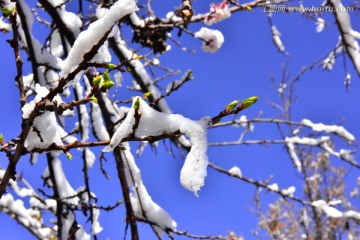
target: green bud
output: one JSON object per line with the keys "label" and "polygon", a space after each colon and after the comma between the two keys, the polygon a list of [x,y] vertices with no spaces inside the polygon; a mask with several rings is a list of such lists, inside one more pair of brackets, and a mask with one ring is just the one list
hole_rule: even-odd
{"label": "green bud", "polygon": [[104,72],[103,77],[104,81],[107,82],[105,81],[110,81],[111,79],[110,80],[110,75],[106,72]]}
{"label": "green bud", "polygon": [[69,160],[72,160],[73,158],[73,156],[69,153],[71,152],[66,152],[66,155]]}
{"label": "green bud", "polygon": [[106,63],[105,66],[105,68],[110,70],[113,69],[117,68],[117,65],[109,63]]}
{"label": "green bud", "polygon": [[137,55],[135,59],[138,60],[139,60],[145,57],[141,55]]}
{"label": "green bud", "polygon": [[95,86],[99,86],[100,83],[102,79],[102,76],[97,76],[93,78],[93,83]]}
{"label": "green bud", "polygon": [[137,110],[140,108],[140,101],[138,97],[134,104],[134,109]]}
{"label": "green bud", "polygon": [[0,144],[3,145],[4,143],[4,139],[3,134],[0,134]]}
{"label": "green bud", "polygon": [[244,110],[245,109],[253,105],[258,99],[258,97],[257,96],[253,96],[249,98],[242,101],[241,104],[241,106]]}
{"label": "green bud", "polygon": [[2,12],[6,15],[8,16],[13,14],[13,13],[15,9],[15,7],[11,7],[13,8],[8,9],[10,8],[2,8]]}
{"label": "green bud", "polygon": [[109,80],[104,82],[104,87],[105,85],[106,89],[110,89],[111,87],[115,85],[115,83],[113,81]]}
{"label": "green bud", "polygon": [[151,95],[151,93],[150,92],[146,92],[145,94],[144,92],[143,99],[148,99]]}
{"label": "green bud", "polygon": [[94,103],[98,103],[98,99],[96,97],[92,96],[89,98],[90,101]]}
{"label": "green bud", "polygon": [[227,105],[225,111],[228,112],[232,111],[237,105],[239,102],[239,100],[235,100],[233,101]]}

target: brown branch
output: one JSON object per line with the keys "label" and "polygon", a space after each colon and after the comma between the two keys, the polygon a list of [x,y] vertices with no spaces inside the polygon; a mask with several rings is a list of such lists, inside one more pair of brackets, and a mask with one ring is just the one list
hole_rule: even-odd
{"label": "brown branch", "polygon": [[59,194],[58,187],[55,176],[55,170],[53,166],[54,157],[53,157],[51,153],[47,153],[47,159],[49,171],[49,176],[52,184],[53,194],[53,199],[55,199],[57,204],[56,210],[57,224],[57,237],[58,239],[62,239],[62,218],[63,206],[62,201]]}
{"label": "brown branch", "polygon": [[193,79],[192,75],[192,71],[190,70],[188,70],[183,76],[180,81],[179,84],[177,84],[174,82],[172,82],[172,85],[170,89],[165,93],[161,95],[161,96],[150,103],[151,106],[156,105],[157,105],[160,100],[168,96],[173,92],[177,90],[184,84],[189,81]]}
{"label": "brown branch", "polygon": [[[23,62],[20,53],[19,42],[18,27],[16,19],[17,13],[16,15],[16,11],[13,12],[15,13],[9,16],[13,31],[13,39],[9,41],[10,44],[14,51],[15,60],[17,72],[17,74],[15,78],[17,84],[20,92],[20,102],[21,108],[26,102],[26,94],[23,81],[22,70]],[[18,3],[17,6],[19,5]]]}
{"label": "brown branch", "polygon": [[242,176],[234,175],[230,173],[227,170],[220,167],[210,162],[208,166],[218,171],[227,175],[243,181],[251,184],[256,186],[257,187],[261,187],[266,189],[271,192],[278,194],[285,199],[290,199],[297,202],[302,204],[303,205],[311,206],[311,202],[307,202],[297,197],[295,197],[285,194],[280,190],[273,189],[266,184],[262,182],[258,181],[248,178]]}
{"label": "brown branch", "polygon": [[27,23],[30,21],[27,21],[25,14],[22,8],[21,7],[21,3],[20,5],[17,1],[16,6],[16,8],[19,14],[20,19],[21,21],[21,25],[23,29],[26,40],[28,52],[31,64],[34,77],[33,78],[36,83],[40,83],[39,80],[38,70],[37,61],[34,48],[32,42],[32,35],[29,29]]}
{"label": "brown branch", "polygon": [[116,147],[114,150],[114,154],[116,162],[117,171],[118,173],[118,177],[120,181],[122,192],[123,195],[126,208],[126,220],[130,225],[130,227],[132,235],[132,240],[138,240],[139,238],[137,227],[136,219],[131,203],[130,197],[129,186],[126,180],[125,169],[124,164],[124,160],[122,159],[120,147]]}
{"label": "brown branch", "polygon": [[[138,240],[139,238],[137,224],[134,212],[131,203],[130,197],[129,186],[126,180],[125,171],[123,160],[121,156],[121,151],[119,147],[116,147],[113,152],[115,159],[118,175],[120,182],[122,193],[124,198],[126,213],[126,219],[127,223],[129,223],[133,240]],[[109,110],[107,108],[104,100],[102,94],[98,93],[95,95],[98,99],[98,103],[104,118],[105,124],[110,136],[114,135],[114,127]],[[88,79],[93,79],[91,75],[88,71]]]}
{"label": "brown branch", "polygon": [[[175,229],[165,228],[167,229],[163,229],[169,236],[170,239],[175,239],[169,234],[173,233],[180,236],[185,236],[189,238],[196,239],[200,239],[217,240],[215,239],[224,240],[229,240],[228,238],[224,238],[220,235],[216,236],[206,235],[208,236],[203,235],[199,235],[191,234],[187,231],[180,231]],[[137,218],[137,221],[142,222],[155,226],[160,227],[158,228],[162,229],[162,227],[158,225],[158,224],[147,219]]]}
{"label": "brown branch", "polygon": [[48,0],[39,0],[39,2],[41,5],[48,13],[51,17],[54,22],[59,29],[60,35],[65,35],[66,38],[70,44],[71,45],[73,45],[75,41],[76,37],[71,30],[67,27],[65,23],[62,19],[57,10]]}
{"label": "brown branch", "polygon": [[7,167],[6,171],[0,183],[0,200],[6,190],[6,186],[10,180],[11,179],[15,180],[16,168],[16,166],[19,160],[22,155],[24,148],[25,150],[24,144],[25,140],[27,137],[31,128],[33,122],[36,117],[38,116],[39,112],[39,107],[35,107],[33,111],[30,114],[28,119],[23,119],[22,124],[22,130],[19,137],[19,141],[17,143],[14,154],[9,157],[9,163]]}

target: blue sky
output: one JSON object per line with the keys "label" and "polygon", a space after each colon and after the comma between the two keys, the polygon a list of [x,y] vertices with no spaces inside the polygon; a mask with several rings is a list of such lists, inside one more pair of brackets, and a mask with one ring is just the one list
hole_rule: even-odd
{"label": "blue sky", "polygon": [[[282,74],[282,66],[287,63],[290,74],[293,78],[301,69],[332,50],[337,45],[338,33],[332,16],[329,12],[323,17],[332,25],[320,33],[316,33],[314,21],[298,14],[274,13],[273,22],[282,34],[282,40],[290,56],[279,53],[273,43],[267,15],[259,10],[238,12],[226,20],[210,27],[222,31],[226,42],[216,54],[206,53],[201,50],[201,42],[184,33],[180,39],[182,46],[196,50],[195,54],[183,51],[169,41],[173,49],[159,58],[161,65],[184,72],[188,69],[192,69],[195,79],[187,83],[178,91],[172,94],[167,100],[173,112],[195,120],[207,116],[215,116],[232,100],[246,98],[253,95],[260,97],[256,105],[243,112],[248,118],[256,118],[262,111],[262,117],[276,117],[281,113],[269,104],[269,100],[280,104],[276,89],[268,77],[270,72],[278,82]],[[153,199],[177,221],[179,230],[189,230],[190,233],[204,235],[225,235],[228,230],[244,235],[246,239],[252,239],[250,229],[257,229],[257,216],[248,210],[254,207],[252,201],[255,190],[253,186],[231,178],[209,169],[205,184],[199,194],[199,199],[183,188],[179,182],[179,175],[182,163],[180,152],[176,150],[174,156],[167,154],[161,142],[156,150],[152,150],[148,147],[142,156],[136,159],[141,170],[144,183]],[[360,102],[359,88],[360,84],[359,79],[348,58],[346,61],[352,80],[349,93],[344,87],[344,79],[343,58],[337,58],[335,68],[330,72],[325,71],[318,65],[304,75],[296,86],[297,100],[293,107],[293,120],[300,121],[304,118],[327,124],[337,124],[344,120],[344,126],[358,138],[360,113],[355,105]],[[235,165],[241,168],[244,176],[258,180],[267,179],[271,174],[281,189],[294,185],[297,189],[294,195],[302,198],[301,179],[282,145],[268,146],[247,146],[209,147],[209,160],[226,169]],[[0,70],[2,74],[0,93],[4,102],[0,106],[0,131],[5,135],[5,140],[16,137],[20,132],[21,114],[18,101],[19,95],[13,80],[16,74],[12,52],[5,40],[11,38],[11,33],[0,35],[2,58]],[[111,178],[107,180],[101,175],[98,162],[90,169],[92,189],[98,196],[104,205],[113,204],[122,198],[112,157],[108,154],[108,162],[104,165]],[[99,239],[118,239],[123,236],[125,214],[123,204],[112,213],[101,213],[100,218],[104,231],[99,235]],[[25,178],[38,188],[43,186],[39,177],[46,167],[46,161],[43,157],[33,166],[29,166],[28,157],[23,157],[18,167],[18,172],[23,172]],[[69,161],[62,155],[64,170],[75,189],[83,184],[81,172],[80,155],[73,149],[74,161]],[[0,213],[3,239],[30,239],[29,234],[6,215]],[[277,128],[270,124],[255,124],[255,131],[246,135],[245,139],[280,139]],[[241,128],[223,128],[209,131],[209,142],[230,141],[237,140],[242,132]],[[152,1],[152,6],[156,14],[163,17],[177,5],[171,2]],[[139,223],[139,227],[141,239],[156,239],[151,230],[147,225]],[[207,11],[211,2],[197,0],[193,7],[199,13]],[[273,193],[263,193],[264,204],[277,198]],[[0,167],[5,168],[8,161],[3,152],[0,156]],[[203,27],[203,23],[190,24],[189,29],[194,32]],[[360,29],[360,22],[356,16],[352,15],[354,29]],[[131,76],[123,73],[124,79],[123,85],[131,85]],[[182,74],[164,81],[163,87],[171,80],[179,78]],[[43,38],[44,34],[35,30],[35,35]],[[132,143],[132,149],[134,153],[138,143]],[[77,9],[76,2],[72,1],[72,8]],[[84,225],[85,219],[79,218],[79,223]],[[25,72],[29,70],[29,66],[24,66]],[[125,93],[119,96],[131,96]],[[333,160],[337,165],[340,160]],[[91,228],[88,222],[85,227]],[[223,120],[231,120],[231,116]],[[167,147],[171,144],[166,140]]]}

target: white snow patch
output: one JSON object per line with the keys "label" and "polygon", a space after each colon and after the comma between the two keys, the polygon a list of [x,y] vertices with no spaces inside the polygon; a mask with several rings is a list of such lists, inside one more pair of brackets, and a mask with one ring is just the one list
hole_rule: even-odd
{"label": "white snow patch", "polygon": [[297,189],[293,186],[291,186],[285,189],[281,190],[282,194],[289,196],[291,196],[291,198],[296,190]]}
{"label": "white snow patch", "polygon": [[228,170],[229,173],[234,176],[242,178],[240,177],[242,177],[242,173],[239,167],[235,166],[232,167],[232,168]]}
{"label": "white snow patch", "polygon": [[285,52],[285,48],[280,38],[281,36],[281,35],[280,31],[275,27],[277,26],[272,26],[271,29],[273,37],[273,41],[275,45],[280,52]]}
{"label": "white snow patch", "polygon": [[[178,114],[169,114],[155,111],[154,109],[150,108],[146,102],[139,97],[135,97],[133,100],[133,104],[124,120],[113,135],[110,144],[102,151],[112,151],[124,138],[129,136],[133,133],[136,137],[141,138],[152,136],[158,136],[167,133],[173,133],[179,130],[182,133],[189,137],[192,147],[185,160],[180,176],[180,181],[183,186],[197,195],[197,193],[204,184],[204,181],[207,174],[206,168],[208,163],[207,154],[207,143],[206,130],[209,119],[204,119],[198,122],[193,121]],[[139,102],[139,107],[138,112],[140,115],[139,124],[136,130],[133,132],[133,127],[135,123],[135,105],[138,100]]]}
{"label": "white snow patch", "polygon": [[130,147],[128,143],[126,143],[122,146],[124,146],[126,150],[122,151],[123,158],[126,163],[127,172],[126,177],[129,184],[132,188],[133,193],[130,194],[132,207],[136,216],[143,219],[147,219],[157,224],[159,226],[153,226],[158,235],[161,236],[165,232],[164,230],[168,228],[174,230],[176,229],[177,223],[172,219],[170,215],[157,204],[153,201],[142,181],[141,174],[139,169],[136,164],[133,156],[130,151]]}
{"label": "white snow patch", "polygon": [[92,232],[93,235],[96,235],[102,231],[104,229],[100,226],[100,222],[98,220],[100,213],[100,209],[94,208],[92,210],[93,217]]}
{"label": "white snow patch", "polygon": [[307,119],[303,119],[300,123],[308,127],[312,128],[313,131],[315,131],[319,132],[324,131],[328,133],[333,133],[349,141],[349,142],[353,142],[355,139],[354,135],[353,135],[349,132],[342,126],[332,125],[326,125],[322,123],[314,123],[311,121]]}
{"label": "white snow patch", "polygon": [[274,191],[279,191],[279,188],[277,183],[273,183],[273,184],[267,186],[269,190]]}
{"label": "white snow patch", "polygon": [[315,23],[316,25],[316,32],[318,33],[322,32],[325,26],[325,20],[321,18],[317,18]]}
{"label": "white snow patch", "polygon": [[93,48],[110,29],[122,18],[138,9],[135,2],[132,0],[117,1],[109,10],[104,17],[94,22],[90,25],[88,29],[80,33],[75,42],[66,59],[63,63],[62,68],[60,75],[65,79],[73,70],[77,68],[79,64],[83,61],[83,56]]}

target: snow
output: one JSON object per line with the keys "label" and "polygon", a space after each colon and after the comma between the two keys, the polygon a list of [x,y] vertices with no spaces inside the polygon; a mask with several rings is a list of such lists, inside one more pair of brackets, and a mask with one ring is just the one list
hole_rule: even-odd
{"label": "snow", "polygon": [[102,116],[101,110],[97,103],[91,103],[91,118],[94,135],[101,141],[105,141],[110,139],[110,137],[106,129]]}
{"label": "snow", "polygon": [[184,133],[185,135],[189,136],[192,146],[186,158],[182,169],[180,175],[180,181],[183,186],[187,189],[193,192],[198,197],[197,193],[204,184],[205,178],[207,174],[206,168],[208,164],[207,151],[207,144],[206,127],[210,119],[205,119],[197,123],[187,119],[181,123],[180,128],[180,132]]}
{"label": "snow", "polygon": [[297,189],[293,186],[291,186],[285,189],[281,190],[281,193],[285,195],[290,196],[292,197],[294,193],[296,190]]}
{"label": "snow", "polygon": [[[62,145],[62,141],[58,130],[58,126],[55,114],[54,112],[45,112],[34,119],[33,124],[25,141],[24,145],[29,151],[35,148],[46,148],[50,146],[50,145],[54,143],[58,145]],[[49,92],[45,87],[41,87],[38,83],[35,86],[35,91],[37,94],[34,100],[29,103],[25,104],[22,109],[24,119],[27,119],[35,107],[36,103],[42,100],[42,98],[46,96]],[[55,97],[55,99],[60,101],[59,97]]]}
{"label": "snow", "polygon": [[[204,119],[198,122],[193,121],[178,114],[169,114],[155,111],[154,109],[150,108],[146,102],[139,97],[134,97],[132,106],[128,112],[127,116],[118,128],[112,137],[110,143],[103,151],[107,152],[113,150],[116,146],[120,144],[123,139],[133,134],[138,138],[142,138],[152,136],[157,136],[168,133],[173,133],[179,130],[187,136],[189,137],[192,146],[190,151],[186,157],[183,167],[180,174],[180,182],[185,188],[193,192],[197,197],[197,193],[204,184],[204,181],[207,174],[206,170],[208,161],[207,156],[207,143],[206,130],[209,119]],[[141,117],[137,129],[133,132],[133,127],[135,123],[135,105],[138,100],[139,106],[138,112]]]}
{"label": "snow", "polygon": [[273,41],[275,45],[280,52],[285,52],[285,48],[280,38],[281,34],[277,28],[275,27],[277,26],[272,26],[271,29],[273,37]]}
{"label": "snow", "polygon": [[3,3],[2,7],[5,8],[11,9],[13,6],[14,8],[15,2],[11,2],[10,0],[2,0],[2,5]]}
{"label": "snow", "polygon": [[351,151],[344,149],[340,149],[339,153],[339,157],[349,162],[356,162],[356,161],[353,156]]}
{"label": "snow", "polygon": [[108,48],[108,41],[104,41],[106,42],[99,48],[97,53],[94,57],[90,62],[93,63],[101,63],[105,62],[106,63],[111,62],[111,60],[112,58]]}
{"label": "snow", "polygon": [[328,58],[325,59],[322,63],[322,67],[327,70],[331,71],[333,67],[335,64],[335,56],[334,52],[331,52],[328,57]]}
{"label": "snow", "polygon": [[[125,59],[129,61],[129,66],[130,64],[133,68],[134,73],[140,77],[135,79],[137,83],[141,82],[143,85],[147,87],[146,91],[151,93],[152,97],[156,99],[160,98],[161,94],[157,88],[154,84],[153,81],[140,60],[134,59],[133,58],[133,52],[127,47],[125,42],[121,39],[119,30],[115,36],[114,35],[116,43],[118,47]],[[166,102],[165,99],[161,99],[158,103],[158,105],[162,112],[171,113],[171,111]]]}
{"label": "snow", "polygon": [[88,29],[80,33],[75,42],[66,59],[63,63],[62,68],[60,75],[65,79],[73,70],[77,68],[79,64],[83,61],[83,56],[93,48],[103,37],[107,32],[111,30],[114,25],[122,18],[127,15],[137,10],[136,3],[132,0],[117,1],[109,10],[104,17],[94,22],[90,25]]}
{"label": "snow", "polygon": [[166,93],[168,93],[175,89],[176,88],[177,88],[183,84],[183,81],[179,80],[176,80],[171,82],[167,85],[166,89]]}
{"label": "snow", "polygon": [[[35,217],[40,215],[40,210],[33,208],[32,200],[36,198],[32,197],[31,196],[29,201],[31,206],[28,209],[24,203],[21,199],[15,199],[11,192],[5,195],[0,199],[0,208],[4,212],[8,214],[12,217],[16,218],[16,220],[27,228],[31,230],[35,236],[36,236],[40,239],[46,239],[50,237],[51,233],[51,229],[43,225],[41,219],[39,220]],[[14,191],[18,196],[23,197],[36,195],[31,188],[21,187],[17,184],[17,181],[10,180],[9,185]],[[0,169],[0,179],[4,175],[5,170]],[[27,185],[24,179],[22,181]],[[36,201],[41,202],[37,198]]]}
{"label": "snow", "polygon": [[171,21],[172,22],[179,22],[183,21],[183,19],[175,14],[175,13],[171,11],[166,14],[166,19]]}
{"label": "snow", "polygon": [[130,16],[129,16],[132,23],[133,24],[138,27],[145,27],[145,25],[146,25],[144,20],[139,18],[137,14],[135,13],[131,13]]}
{"label": "snow", "polygon": [[93,235],[96,235],[102,231],[103,229],[100,225],[99,221],[98,220],[100,213],[100,209],[94,208],[92,210],[93,217],[92,232]]}
{"label": "snow", "polygon": [[267,186],[269,190],[275,191],[279,191],[279,188],[277,183],[273,183],[273,184]]}
{"label": "snow", "polygon": [[87,166],[88,169],[92,167],[94,163],[96,158],[94,153],[89,149],[91,148],[86,148],[84,149],[85,153],[85,157]]}
{"label": "snow", "polygon": [[[32,45],[34,52],[34,61],[38,64],[45,64],[55,69],[60,69],[61,63],[62,63],[61,59],[54,56],[46,49],[44,49],[41,43],[36,39],[34,37],[31,33],[32,33],[32,26],[34,21],[32,13],[30,9],[24,0],[19,0],[18,2],[22,9],[25,16],[26,22],[21,24],[26,24],[30,34],[31,34],[31,40],[30,38],[31,43],[26,42],[25,34],[20,24],[19,28],[19,32],[22,41],[25,46]],[[45,78],[44,74],[45,72],[45,68],[41,66],[37,67],[38,80],[41,85],[45,85]],[[48,70],[53,72],[53,70]]]}
{"label": "snow", "polygon": [[316,124],[311,121],[307,119],[303,119],[300,123],[308,127],[312,128],[313,131],[318,131],[316,132],[324,131],[328,133],[333,133],[349,141],[349,142],[353,142],[355,139],[354,135],[353,135],[344,128],[345,127],[334,125],[326,125],[322,123],[318,123]]}
{"label": "snow", "polygon": [[360,213],[356,211],[352,210],[349,210],[345,212],[342,212],[335,208],[329,205],[334,205],[332,200],[329,203],[325,202],[326,201],[321,199],[312,202],[311,205],[317,208],[323,212],[327,217],[336,218],[351,218],[356,220],[360,220]]}
{"label": "snow", "polygon": [[[82,104],[80,106],[79,104],[80,123],[82,138],[81,141],[83,142],[87,142],[89,139],[89,116],[86,105]],[[83,95],[84,94],[83,91],[84,90],[82,86],[79,82],[76,82],[74,86],[79,100],[81,100],[84,98]]]}
{"label": "snow", "polygon": [[71,227],[73,224],[75,220],[75,216],[73,212],[70,211],[66,214],[61,214],[61,220],[62,226],[61,231],[62,229],[61,234],[62,240],[66,240],[69,239],[69,234]]}
{"label": "snow", "polygon": [[342,203],[342,200],[332,200],[328,202],[328,204],[334,206],[334,205],[338,205]]}
{"label": "snow", "polygon": [[114,79],[116,86],[117,87],[121,87],[123,79],[122,75],[120,71],[116,72],[114,75]]}
{"label": "snow", "polygon": [[65,24],[70,30],[74,35],[75,37],[78,36],[80,32],[80,28],[81,28],[83,24],[81,18],[76,14],[72,12],[66,11],[65,6],[66,8],[66,5],[62,5],[61,9],[57,8],[60,16],[61,18]]}
{"label": "snow", "polygon": [[232,167],[232,168],[228,170],[229,173],[234,176],[242,178],[240,177],[242,177],[242,173],[239,167],[235,166]]}
{"label": "snow", "polygon": [[221,21],[231,16],[231,12],[229,8],[228,7],[228,2],[229,1],[225,0],[223,2],[217,5],[213,4],[212,5],[210,9],[210,13],[205,17],[204,22],[207,25],[213,25],[213,24]]}
{"label": "snow", "polygon": [[349,73],[347,73],[345,77],[345,79],[344,83],[347,88],[350,84],[351,82],[351,74]]}
{"label": "snow", "polygon": [[58,7],[66,2],[66,0],[48,0],[55,8],[59,8]]}
{"label": "snow", "polygon": [[317,18],[315,23],[316,25],[316,32],[318,33],[322,32],[325,26],[325,20],[321,18]]}
{"label": "snow", "polygon": [[294,144],[293,143],[289,137],[285,138],[285,142],[286,146],[291,158],[293,161],[294,166],[297,168],[298,172],[301,172],[302,170],[302,165],[296,153]]}
{"label": "snow", "polygon": [[152,60],[152,64],[156,66],[160,65],[160,62],[158,58],[156,58]]}
{"label": "snow", "polygon": [[[342,36],[343,44],[358,74],[360,75],[360,48],[356,38],[357,37],[353,35],[354,30],[352,28],[349,13],[346,11],[334,11],[334,12],[338,26]],[[340,0],[329,0],[329,4],[330,4],[336,9],[344,8]]]}
{"label": "snow", "polygon": [[224,42],[224,38],[223,34],[219,31],[218,30],[214,30],[204,27],[202,27],[199,31],[195,32],[195,37],[200,39],[205,40],[202,47],[203,51],[208,52],[214,53],[218,51]]}
{"label": "snow", "polygon": [[132,189],[132,193],[130,194],[131,202],[135,215],[140,218],[149,220],[157,225],[153,227],[157,234],[160,236],[164,233],[166,229],[170,229],[175,230],[177,225],[170,215],[157,204],[153,201],[142,181],[141,175],[140,171],[135,162],[135,160],[130,150],[130,146],[127,142],[122,145],[127,149],[122,151],[123,158],[127,169],[126,175],[127,181]]}
{"label": "snow", "polygon": [[278,87],[278,92],[281,96],[282,95],[287,87],[287,84],[285,83],[281,83],[279,89]]}
{"label": "snow", "polygon": [[10,32],[12,29],[11,24],[7,23],[5,23],[1,18],[0,21],[0,30],[6,32]]}
{"label": "snow", "polygon": [[330,204],[327,203],[323,200],[316,200],[318,201],[314,201],[310,204],[315,207],[322,211],[326,216],[334,218],[339,218],[343,216],[343,213],[335,208],[328,205]]}
{"label": "snow", "polygon": [[45,50],[39,41],[35,39],[34,38],[32,42],[33,46],[36,60],[38,64],[46,64],[56,69],[60,69],[61,61],[59,58],[55,58],[49,51]]}
{"label": "snow", "polygon": [[237,119],[237,123],[239,123],[241,127],[245,128],[251,131],[252,132],[253,132],[255,127],[253,123],[249,122],[246,115],[242,115],[239,119],[238,121]]}
{"label": "snow", "polygon": [[[63,201],[69,204],[77,205],[79,202],[79,198],[77,197],[69,198],[67,197],[75,196],[78,194],[77,193],[71,186],[67,179],[65,174],[63,170],[61,161],[57,158],[57,153],[52,152],[51,155],[52,153],[53,158],[51,163],[54,170],[54,174],[56,185],[57,183],[57,188],[59,196],[59,198],[63,199]],[[46,168],[43,174],[43,178],[49,176],[49,170],[50,169]],[[52,182],[50,186],[53,186]]]}
{"label": "snow", "polygon": [[355,210],[350,210],[344,213],[344,217],[349,218],[356,219],[354,220],[360,221],[360,212],[354,211]]}

